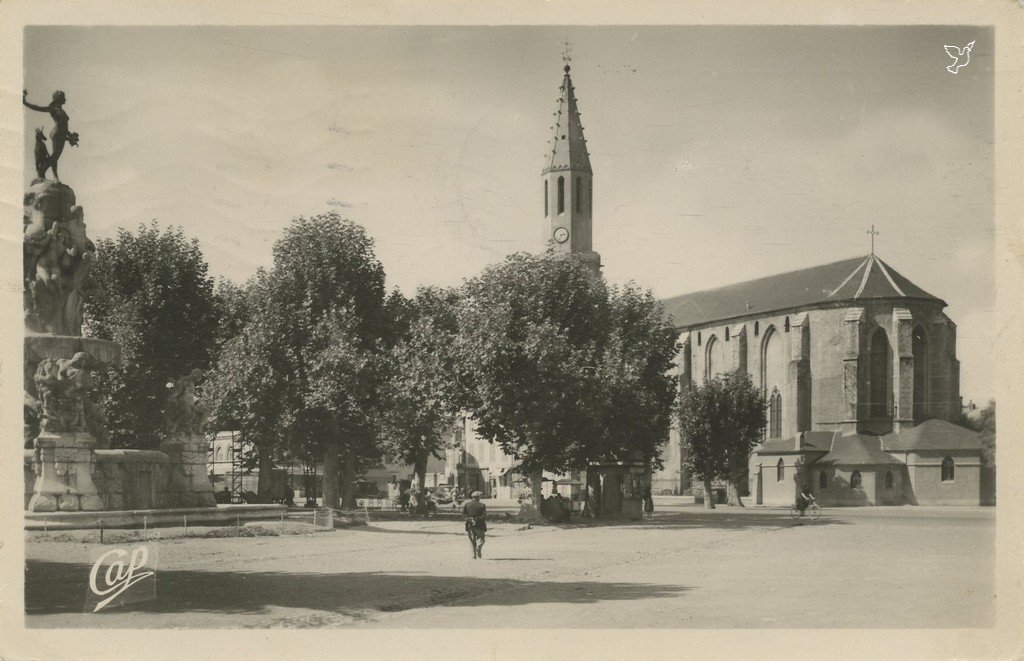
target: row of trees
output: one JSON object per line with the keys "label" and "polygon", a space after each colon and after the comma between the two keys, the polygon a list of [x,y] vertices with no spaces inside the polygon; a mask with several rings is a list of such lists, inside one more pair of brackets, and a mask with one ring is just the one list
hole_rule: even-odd
{"label": "row of trees", "polygon": [[359,225],[332,213],[294,220],[274,247],[272,268],[259,272],[243,286],[212,281],[196,241],[152,224],[99,243],[96,273],[105,293],[87,305],[87,332],[122,344],[124,361],[103,378],[111,446],[153,448],[160,442],[162,395],[167,379],[197,368],[210,370],[202,395],[214,411],[209,423],[218,429],[236,429],[253,452],[246,460],[264,476],[276,460],[295,459],[323,462],[326,504],[354,504],[354,478],[388,451],[414,466],[421,491],[428,456],[440,456],[456,415],[465,413],[475,418],[481,436],[515,457],[539,497],[541,470],[562,472],[586,466],[588,461],[637,459],[660,468],[659,448],[666,441],[678,390],[669,372],[678,349],[675,333],[654,295],[635,286],[609,287],[573,257],[515,254],[457,288],[421,288],[411,297],[386,289],[384,269],[374,253],[372,240]]}

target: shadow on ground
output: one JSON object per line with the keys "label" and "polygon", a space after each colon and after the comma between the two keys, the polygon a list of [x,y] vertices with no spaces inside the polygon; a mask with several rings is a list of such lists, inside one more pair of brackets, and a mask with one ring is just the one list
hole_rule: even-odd
{"label": "shadow on ground", "polygon": [[[364,572],[342,573],[222,572],[177,570],[157,570],[157,598],[100,612],[90,617],[102,618],[128,612],[261,614],[271,607],[302,608],[341,615],[360,621],[375,619],[379,614],[425,607],[453,605],[459,601],[472,598],[472,604],[514,606],[537,603],[585,604],[611,600],[633,600],[676,596],[688,589],[680,586],[615,582],[557,582],[397,573]],[[26,615],[82,613],[90,565],[29,560],[26,564]]]}

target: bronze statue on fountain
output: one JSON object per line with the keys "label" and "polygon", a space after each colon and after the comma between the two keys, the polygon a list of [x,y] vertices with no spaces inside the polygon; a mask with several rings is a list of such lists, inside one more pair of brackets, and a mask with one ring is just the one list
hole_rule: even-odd
{"label": "bronze statue on fountain", "polygon": [[52,154],[47,153],[44,136],[41,129],[37,129],[35,153],[36,170],[39,178],[45,178],[46,169],[52,170],[55,181],[60,182],[57,165],[66,143],[78,147],[79,133],[69,131],[69,118],[63,107],[66,102],[66,98],[63,91],[58,90],[53,93],[51,103],[47,106],[41,106],[27,102],[27,90],[23,90],[23,105],[35,111],[49,113],[55,124],[50,134],[53,150]]}
{"label": "bronze statue on fountain", "polygon": [[[84,300],[100,290],[92,272],[97,248],[87,235],[83,206],[78,205],[73,189],[59,180],[58,162],[66,144],[78,145],[78,134],[69,131],[64,92],[57,91],[48,107],[31,104],[23,93],[25,107],[50,114],[56,124],[50,134],[52,153],[48,150],[42,128],[35,131],[35,175],[24,196],[23,233],[23,266],[25,319],[24,426],[26,449],[26,507],[33,517],[59,516],[61,512],[216,506],[207,472],[207,441],[201,430],[208,411],[195,394],[203,376],[198,370],[170,381],[164,405],[165,433],[160,449],[108,449],[105,411],[96,403],[94,371],[119,360],[120,348],[115,342],[82,336]],[[52,171],[54,179],[46,179],[46,172]]]}

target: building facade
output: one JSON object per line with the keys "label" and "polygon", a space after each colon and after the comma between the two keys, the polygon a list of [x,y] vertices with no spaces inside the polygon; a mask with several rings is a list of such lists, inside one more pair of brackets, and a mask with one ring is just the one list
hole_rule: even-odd
{"label": "building facade", "polygon": [[[840,505],[928,502],[954,504],[953,490],[925,487],[927,479],[911,479],[911,466],[926,466],[918,455],[901,457],[882,444],[882,436],[893,441],[926,420],[950,420],[960,411],[959,363],[956,357],[956,326],[944,312],[945,302],[915,285],[873,254],[664,300],[664,304],[679,330],[682,349],[677,363],[681,395],[692,386],[728,372],[745,372],[767,397],[768,412],[764,443],[753,451],[749,469],[748,492],[757,504],[790,504],[804,482],[822,495],[823,502]],[[679,434],[675,429],[664,455],[667,468],[654,476],[654,486],[681,492],[691,487],[683,466]],[[961,460],[968,500],[978,505],[980,493],[966,482],[970,462],[981,459],[976,433],[957,427],[975,439]],[[958,448],[933,448],[944,458]]]}

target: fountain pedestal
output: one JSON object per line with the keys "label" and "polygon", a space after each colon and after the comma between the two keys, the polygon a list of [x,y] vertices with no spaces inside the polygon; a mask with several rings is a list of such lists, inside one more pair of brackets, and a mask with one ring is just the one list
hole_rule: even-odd
{"label": "fountain pedestal", "polygon": [[169,457],[169,483],[165,495],[165,507],[212,507],[216,506],[212,485],[209,479],[207,464],[208,442],[204,436],[196,434],[164,441],[159,448]]}
{"label": "fountain pedestal", "polygon": [[88,432],[43,432],[35,440],[35,469],[37,477],[27,510],[34,512],[74,511],[98,511],[104,509],[104,503],[93,480],[92,475],[96,442]]}

